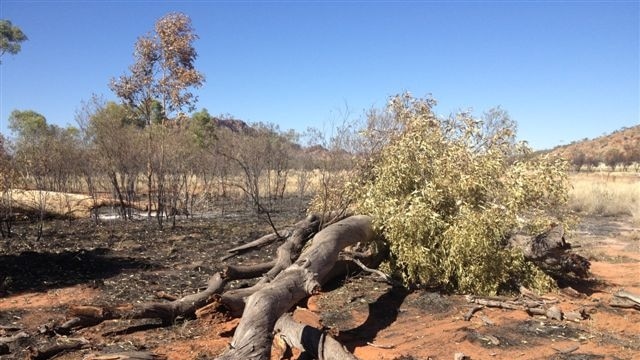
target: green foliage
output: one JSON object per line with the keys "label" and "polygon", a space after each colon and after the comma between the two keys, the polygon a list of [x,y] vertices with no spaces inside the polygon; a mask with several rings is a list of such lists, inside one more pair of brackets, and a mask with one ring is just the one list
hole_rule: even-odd
{"label": "green foliage", "polygon": [[21,42],[27,40],[27,36],[23,33],[21,29],[14,25],[8,20],[0,20],[0,56],[6,53],[13,54],[17,54],[21,49]]}
{"label": "green foliage", "polygon": [[[365,167],[359,181],[350,184],[358,211],[373,216],[375,225],[389,243],[392,255],[391,267],[409,283],[443,287],[453,291],[492,294],[515,284],[522,284],[541,289],[548,287],[551,282],[531,264],[527,263],[519,252],[506,246],[507,239],[516,231],[538,232],[551,223],[563,220],[568,184],[563,161],[545,156],[532,157],[526,146],[514,143],[515,125],[502,110],[488,112],[483,119],[476,119],[466,112],[445,118],[436,117],[431,108],[436,104],[432,99],[418,99],[405,94],[391,98],[386,114],[395,124],[394,131],[385,133],[386,143]],[[369,129],[365,134],[371,143],[380,144],[375,138],[380,132]]]}
{"label": "green foliage", "polygon": [[36,134],[46,132],[48,127],[46,119],[44,116],[32,110],[27,110],[23,111],[19,110],[13,110],[9,117],[9,128],[19,137],[28,137],[36,135]]}
{"label": "green foliage", "polygon": [[199,146],[203,147],[209,144],[213,140],[215,139],[215,124],[213,120],[213,117],[209,114],[208,110],[203,108],[199,111],[192,114],[189,124],[189,128],[195,137],[195,140]]}
{"label": "green foliage", "polygon": [[189,17],[181,13],[170,13],[158,20],[155,25],[155,33],[139,38],[135,45],[135,62],[130,67],[130,73],[111,80],[110,87],[115,94],[133,109],[137,111],[147,125],[163,123],[170,118],[179,117],[185,106],[189,111],[193,110],[197,98],[189,89],[201,87],[205,77],[195,67],[194,63],[197,56],[193,43],[197,38]]}

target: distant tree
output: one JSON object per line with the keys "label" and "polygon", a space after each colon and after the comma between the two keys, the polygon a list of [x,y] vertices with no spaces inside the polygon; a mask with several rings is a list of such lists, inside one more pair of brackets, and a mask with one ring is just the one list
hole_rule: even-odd
{"label": "distant tree", "polygon": [[630,144],[628,143],[623,146],[623,150],[621,162],[624,171],[626,172],[628,168],[632,165],[637,161],[640,161],[640,145],[636,144]]}
{"label": "distant tree", "polygon": [[142,131],[131,119],[131,113],[125,106],[111,102],[105,102],[95,97],[91,102],[85,105],[85,113],[78,119],[85,134],[85,138],[89,139],[92,155],[91,159],[102,174],[106,175],[112,188],[112,192],[120,206],[120,214],[124,219],[131,218],[131,205],[135,198],[136,194],[135,184],[139,174],[143,171],[145,158]]}
{"label": "distant tree", "polygon": [[634,145],[636,146],[631,146],[627,154],[627,158],[632,162],[632,165],[635,171],[638,172],[640,171],[640,146]]}
{"label": "distant tree", "polygon": [[38,239],[42,234],[42,227],[47,208],[48,191],[67,192],[74,183],[77,173],[79,138],[79,131],[72,127],[64,128],[54,125],[49,125],[43,115],[31,110],[22,111],[14,110],[9,117],[9,128],[13,131],[15,138],[15,150],[14,154],[15,168],[22,183],[22,187],[37,190],[36,201],[39,218],[38,229]]}
{"label": "distant tree", "polygon": [[192,114],[188,126],[189,130],[193,133],[197,142],[200,146],[204,146],[211,145],[211,143],[215,138],[215,125],[213,117],[209,114],[208,110],[203,108],[199,111]]}
{"label": "distant tree", "polygon": [[604,155],[604,163],[612,170],[610,171],[615,171],[616,166],[622,163],[623,161],[623,154],[619,149],[615,148],[609,148]]}
{"label": "distant tree", "polygon": [[588,170],[586,171],[591,171],[595,168],[602,162],[603,162],[601,158],[599,156],[590,154],[585,154],[585,160],[584,167]]}
{"label": "distant tree", "polygon": [[23,33],[21,29],[13,25],[10,20],[0,19],[0,57],[6,53],[13,54],[17,54],[21,49],[21,42],[28,40],[27,36]]}
{"label": "distant tree", "polygon": [[46,131],[48,127],[44,116],[32,110],[13,110],[9,117],[9,129],[16,133],[18,137],[29,137]]}
{"label": "distant tree", "polygon": [[571,158],[571,162],[575,168],[575,169],[578,173],[585,164],[587,160],[585,153],[579,150],[576,151],[576,152],[572,154]]}
{"label": "distant tree", "polygon": [[11,237],[12,233],[11,229],[12,227],[13,214],[12,209],[12,189],[16,180],[16,170],[13,158],[10,154],[9,145],[6,139],[0,133],[0,236],[5,237]]}

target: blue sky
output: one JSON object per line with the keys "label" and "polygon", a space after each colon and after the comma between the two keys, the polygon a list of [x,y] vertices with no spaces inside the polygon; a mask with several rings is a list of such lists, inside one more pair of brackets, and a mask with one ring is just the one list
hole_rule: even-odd
{"label": "blue sky", "polygon": [[199,55],[196,65],[208,80],[198,93],[198,108],[207,108],[211,114],[229,114],[250,122],[269,122],[302,131],[309,126],[322,128],[341,120],[347,106],[352,117],[361,116],[365,109],[384,106],[389,96],[406,90],[417,96],[432,94],[438,101],[437,112],[444,115],[471,107],[478,114],[494,106],[503,106],[519,124],[519,139],[528,140],[534,148],[542,149],[640,124],[640,1],[593,1],[575,2],[543,1],[315,1],[311,2],[295,1],[25,1],[3,0],[0,4],[0,18],[10,20],[30,37],[18,55],[2,55],[0,69],[0,132],[8,135],[7,120],[12,109],[30,109],[42,113],[50,123],[75,125],[74,113],[94,93],[115,99],[108,87],[109,80],[126,72],[133,61],[132,52],[137,37],[151,31],[156,20],[169,12],[180,11],[190,16],[199,38],[195,45]]}

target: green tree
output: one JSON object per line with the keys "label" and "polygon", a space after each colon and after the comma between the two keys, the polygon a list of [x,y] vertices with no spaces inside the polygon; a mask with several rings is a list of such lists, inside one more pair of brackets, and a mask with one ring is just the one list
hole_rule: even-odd
{"label": "green tree", "polygon": [[201,146],[206,146],[211,145],[211,141],[215,139],[215,123],[213,117],[209,113],[207,109],[204,108],[199,111],[192,114],[189,124],[189,128],[194,135],[197,143]]}
{"label": "green tree", "polygon": [[[523,145],[514,143],[515,125],[504,112],[493,111],[489,117],[478,119],[465,112],[442,119],[431,110],[436,103],[431,99],[421,99],[404,94],[391,98],[386,112],[385,141],[375,140],[381,133],[372,128],[366,131],[367,141],[379,147],[377,154],[368,157],[349,187],[358,212],[371,215],[377,228],[389,245],[391,253],[390,268],[407,283],[435,286],[466,293],[494,293],[518,284],[540,289],[551,286],[550,278],[524,259],[522,253],[506,246],[509,236],[521,231],[536,234],[553,222],[563,222],[566,216],[567,188],[566,162],[546,156],[533,157],[530,150]],[[394,126],[388,126],[388,120],[393,120]]]}
{"label": "green tree", "polygon": [[0,57],[6,53],[13,54],[17,54],[21,49],[21,43],[26,40],[28,40],[27,36],[23,33],[21,29],[14,25],[8,20],[0,19]]}
{"label": "green tree", "polygon": [[171,13],[156,21],[154,33],[139,38],[135,45],[135,62],[130,68],[130,74],[112,80],[110,86],[113,92],[127,105],[136,112],[136,117],[142,118],[147,127],[147,165],[146,176],[148,191],[148,216],[151,216],[152,202],[151,194],[155,191],[156,195],[157,221],[161,227],[165,203],[164,196],[164,181],[166,172],[165,163],[165,142],[169,132],[161,127],[168,124],[169,120],[179,120],[184,118],[183,110],[193,111],[197,98],[190,89],[200,87],[204,81],[204,76],[194,66],[197,53],[192,43],[198,38],[192,27],[190,17],[181,13]]}
{"label": "green tree", "polygon": [[186,15],[181,13],[171,13],[158,20],[155,25],[155,34],[147,35],[139,38],[135,45],[135,62],[130,68],[130,74],[111,80],[110,87],[116,95],[142,115],[148,125],[157,120],[158,113],[164,115],[161,122],[180,112],[186,107],[191,111],[197,99],[190,89],[200,87],[204,81],[204,76],[196,69],[194,63],[198,55],[192,43],[198,38],[192,27],[190,18]]}
{"label": "green tree", "polygon": [[623,161],[624,156],[622,152],[617,148],[610,148],[605,152],[604,157],[604,163],[610,168],[611,172],[615,171],[616,166],[624,162]]}
{"label": "green tree", "polygon": [[46,119],[43,115],[31,110],[13,110],[9,117],[9,129],[19,137],[29,137],[47,131],[48,127]]}

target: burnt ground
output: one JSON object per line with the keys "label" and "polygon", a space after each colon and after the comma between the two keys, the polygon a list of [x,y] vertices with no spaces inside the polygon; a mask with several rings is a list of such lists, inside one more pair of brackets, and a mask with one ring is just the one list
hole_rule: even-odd
{"label": "burnt ground", "polygon": [[[570,240],[580,252],[593,262],[593,277],[589,280],[564,284],[578,290],[578,295],[560,291],[546,295],[559,300],[562,311],[584,309],[591,318],[580,322],[560,321],[528,316],[524,311],[484,308],[469,321],[461,319],[470,307],[463,296],[447,295],[432,291],[408,291],[390,286],[371,275],[361,274],[327,286],[324,292],[299,305],[295,316],[301,321],[327,329],[361,359],[450,359],[459,351],[475,359],[640,359],[640,311],[615,308],[608,305],[611,294],[621,288],[640,294],[640,230],[630,219],[594,218],[583,222]],[[201,290],[208,278],[227,264],[219,259],[226,250],[270,232],[270,227],[263,219],[250,213],[233,213],[223,217],[180,219],[176,227],[160,230],[154,221],[103,221],[99,225],[89,220],[50,220],[45,223],[43,237],[36,241],[35,226],[26,222],[16,225],[14,238],[0,240],[0,336],[10,336],[22,331],[29,336],[10,343],[8,355],[0,355],[0,359],[27,359],[31,351],[68,340],[47,330],[54,324],[64,321],[67,309],[73,305],[111,305],[158,301],[158,292],[182,296]],[[220,353],[228,344],[238,320],[209,314],[201,318],[181,320],[168,327],[149,320],[113,320],[74,333],[69,337],[86,339],[89,343],[84,349],[62,355],[60,359],[81,359],[89,354],[142,350],[164,355],[171,359],[205,359]],[[272,260],[278,243],[262,249],[235,256],[228,263],[249,264]],[[278,226],[291,225],[303,216],[298,213],[278,213],[275,219]],[[234,287],[249,285],[244,281],[230,284]]]}

